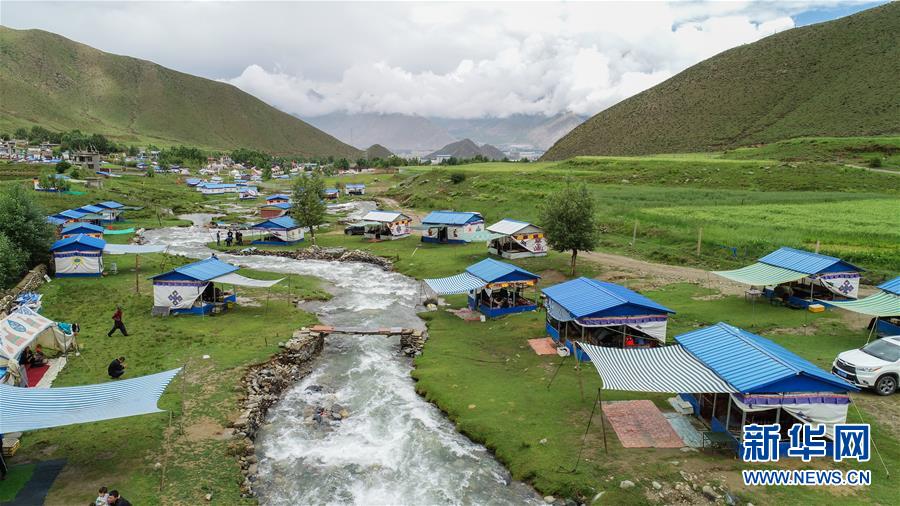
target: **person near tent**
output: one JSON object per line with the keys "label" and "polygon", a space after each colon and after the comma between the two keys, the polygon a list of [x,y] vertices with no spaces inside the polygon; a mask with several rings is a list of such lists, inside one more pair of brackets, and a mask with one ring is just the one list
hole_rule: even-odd
{"label": "person near tent", "polygon": [[47,365],[48,361],[45,355],[41,344],[36,344],[31,363],[30,365],[33,367],[39,367]]}
{"label": "person near tent", "polygon": [[221,235],[220,231],[217,230],[216,233],[216,242],[217,246],[220,246],[221,244]]}
{"label": "person near tent", "polygon": [[126,365],[125,364],[125,356],[120,356],[111,362],[108,367],[108,374],[111,378],[116,379],[120,378],[125,372]]}
{"label": "person near tent", "polygon": [[[8,468],[4,458],[0,450],[0,481],[5,480],[8,473]],[[3,442],[3,434],[0,434],[0,448],[2,448]]]}
{"label": "person near tent", "polygon": [[225,238],[226,245],[227,247],[231,247],[233,240],[233,232],[229,229],[226,235],[226,240]]}
{"label": "person near tent", "polygon": [[110,506],[132,506],[130,502],[123,497],[121,497],[118,490],[111,490],[107,498],[107,501]]}
{"label": "person near tent", "polygon": [[242,232],[238,231],[237,230],[235,234],[236,244],[239,245],[243,245],[243,237]]}
{"label": "person near tent", "polygon": [[128,336],[126,328],[123,322],[123,312],[121,307],[117,305],[114,313],[112,317],[113,321],[113,325],[112,329],[107,333],[108,337],[111,337],[114,332],[118,329],[124,336]]}

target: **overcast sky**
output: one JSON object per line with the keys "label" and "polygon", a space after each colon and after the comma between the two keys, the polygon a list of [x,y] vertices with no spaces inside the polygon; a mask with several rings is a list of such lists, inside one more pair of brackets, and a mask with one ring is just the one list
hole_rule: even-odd
{"label": "overcast sky", "polygon": [[843,16],[881,2],[788,1],[764,2],[443,3],[179,2],[1,2],[0,23],[13,28],[41,28],[107,51],[147,59],[173,69],[231,83],[280,109],[303,116],[315,116],[337,111],[397,113],[463,118],[529,113],[552,115],[566,110],[589,116],[716,53],[793,27]]}

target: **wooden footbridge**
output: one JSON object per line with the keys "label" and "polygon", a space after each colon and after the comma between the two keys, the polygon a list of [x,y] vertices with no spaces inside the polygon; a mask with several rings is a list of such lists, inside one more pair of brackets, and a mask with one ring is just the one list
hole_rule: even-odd
{"label": "wooden footbridge", "polygon": [[317,332],[324,335],[335,334],[370,335],[397,336],[406,336],[413,335],[417,333],[421,334],[421,332],[414,329],[397,327],[379,328],[336,327],[323,325],[316,325],[308,329],[312,332]]}

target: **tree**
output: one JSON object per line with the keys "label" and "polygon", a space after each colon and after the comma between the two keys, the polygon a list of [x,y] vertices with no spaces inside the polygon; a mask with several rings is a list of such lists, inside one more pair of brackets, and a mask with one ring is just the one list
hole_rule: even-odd
{"label": "tree", "polygon": [[4,234],[14,246],[22,252],[26,267],[31,267],[39,263],[47,261],[49,257],[49,249],[54,239],[54,231],[51,225],[46,221],[46,213],[41,209],[24,185],[11,185],[0,194],[0,234]]}
{"label": "tree", "polygon": [[139,151],[138,147],[134,145],[130,145],[128,148],[127,152],[127,156],[131,157],[135,157],[139,155]]}
{"label": "tree", "polygon": [[261,176],[263,180],[270,180],[272,177],[272,168],[271,166],[267,164],[262,168],[262,172]]}
{"label": "tree", "polygon": [[17,140],[25,140],[27,139],[29,134],[28,130],[23,127],[19,127],[21,128],[17,128],[14,132],[14,135]]}
{"label": "tree", "polygon": [[0,232],[0,288],[7,288],[12,286],[17,283],[19,278],[26,269],[25,255],[23,251],[14,244],[10,240],[4,233]]}
{"label": "tree", "polygon": [[369,161],[364,158],[360,158],[356,160],[356,167],[357,171],[359,171],[365,169],[369,167]]}
{"label": "tree", "polygon": [[312,243],[316,244],[315,233],[315,228],[324,221],[326,208],[322,198],[325,188],[324,180],[316,173],[312,173],[309,177],[303,177],[297,178],[293,186],[292,203],[290,214],[297,222],[299,226],[309,228]]}
{"label": "tree", "polygon": [[55,166],[56,173],[61,174],[65,173],[71,166],[71,165],[68,161],[62,160],[58,162],[57,162]]}
{"label": "tree", "polygon": [[590,251],[595,248],[597,241],[596,228],[594,214],[594,203],[586,186],[575,187],[568,183],[563,189],[545,199],[540,209],[540,221],[544,229],[549,247],[560,252],[571,251],[571,274],[575,277],[577,255],[579,251]]}

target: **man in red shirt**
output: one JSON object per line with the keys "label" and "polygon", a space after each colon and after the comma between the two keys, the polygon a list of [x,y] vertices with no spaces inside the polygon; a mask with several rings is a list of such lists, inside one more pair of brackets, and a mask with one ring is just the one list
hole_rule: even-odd
{"label": "man in red shirt", "polygon": [[108,337],[111,337],[112,335],[117,329],[120,330],[123,335],[128,336],[126,328],[122,320],[123,314],[122,310],[120,306],[116,306],[116,311],[112,317],[113,321],[113,325],[112,329],[108,332]]}

